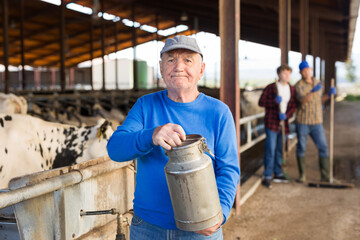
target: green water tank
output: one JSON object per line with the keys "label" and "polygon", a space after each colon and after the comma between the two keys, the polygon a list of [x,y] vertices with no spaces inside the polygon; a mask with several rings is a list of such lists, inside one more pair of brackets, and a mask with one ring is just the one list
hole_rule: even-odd
{"label": "green water tank", "polygon": [[147,75],[147,62],[145,61],[138,60],[137,63],[137,67],[138,85],[138,89],[147,89],[148,85]]}

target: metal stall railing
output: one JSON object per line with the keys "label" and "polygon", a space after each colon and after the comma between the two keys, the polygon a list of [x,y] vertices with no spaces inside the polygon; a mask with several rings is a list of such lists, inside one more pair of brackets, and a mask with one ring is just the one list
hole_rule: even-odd
{"label": "metal stall railing", "polygon": [[[116,209],[117,213],[128,213],[132,208],[132,204],[134,189],[134,173],[131,161],[127,162],[119,163],[112,161],[107,157],[103,157],[72,166],[32,174],[13,179],[9,183],[10,191],[0,193],[0,209],[13,205],[15,213],[20,236],[22,240],[33,239],[42,240],[57,239],[55,240],[74,239],[115,239],[117,227],[117,217],[112,215],[84,216],[83,211],[89,211],[111,209]],[[128,232],[124,235],[128,236]]]}
{"label": "metal stall railing", "polygon": [[246,124],[246,135],[247,139],[245,144],[241,145],[239,150],[240,152],[241,153],[247,150],[252,147],[256,144],[265,139],[265,133],[262,134],[253,139],[252,136],[253,129],[252,128],[251,122],[254,120],[261,119],[259,118],[264,118],[265,114],[265,112],[264,112],[262,113],[261,113],[250,116],[245,117],[240,119],[240,123],[239,121],[240,126]]}
{"label": "metal stall railing", "polygon": [[[254,120],[258,120],[265,117],[265,112],[261,113],[246,117],[240,119],[240,123],[239,121],[240,126],[242,125],[246,125],[246,143],[240,146],[239,152],[241,153],[244,152],[258,143],[265,139],[266,137],[265,133],[263,133],[259,135],[254,138],[252,136],[253,131],[254,131],[253,127],[251,123]],[[292,138],[287,138],[286,149],[287,152],[291,151],[295,146],[297,142],[297,138],[295,137],[290,137]],[[293,117],[289,119],[289,124],[295,121],[295,114]]]}

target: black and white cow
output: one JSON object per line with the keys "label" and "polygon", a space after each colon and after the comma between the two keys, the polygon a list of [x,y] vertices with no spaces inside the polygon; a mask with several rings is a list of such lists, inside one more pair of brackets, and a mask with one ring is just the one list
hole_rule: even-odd
{"label": "black and white cow", "polygon": [[0,93],[0,113],[5,113],[10,114],[17,113],[26,114],[27,112],[28,105],[26,100],[25,98],[21,96],[17,96],[13,94],[8,94]]}
{"label": "black and white cow", "polygon": [[94,126],[77,127],[70,125],[48,122],[28,115],[18,114],[0,114],[0,189],[7,188],[9,180],[15,177],[44,170],[71,165],[107,155],[106,144],[113,131],[107,120],[103,119]]}

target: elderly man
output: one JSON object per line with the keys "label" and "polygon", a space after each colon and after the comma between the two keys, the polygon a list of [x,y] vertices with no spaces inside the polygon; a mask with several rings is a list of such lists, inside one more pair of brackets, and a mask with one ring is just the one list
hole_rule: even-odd
{"label": "elderly man", "polygon": [[308,61],[302,61],[299,66],[299,68],[302,79],[297,82],[295,86],[296,93],[299,104],[296,118],[298,143],[296,152],[299,172],[299,182],[306,182],[306,176],[305,171],[306,167],[305,162],[306,145],[308,136],[309,134],[318,149],[319,155],[319,162],[321,178],[321,181],[329,181],[329,160],[328,147],[322,123],[323,123],[322,103],[328,100],[331,94],[336,94],[336,88],[331,88],[328,94],[323,95],[321,83],[312,77],[312,70],[307,62]]}
{"label": "elderly man", "polygon": [[[130,239],[136,239],[222,239],[222,231],[221,226],[227,219],[234,200],[240,172],[235,128],[232,115],[228,107],[223,103],[198,91],[197,84],[204,72],[205,64],[202,60],[203,56],[194,38],[180,35],[167,39],[161,52],[160,71],[168,89],[140,97],[130,111],[123,125],[119,126],[110,139],[107,147],[110,158],[115,161],[126,161],[137,158],[138,166],[134,204],[134,215],[130,230]],[[206,138],[208,147],[215,155],[213,162],[220,201],[224,219],[214,226],[197,232],[187,232],[177,229],[164,171],[168,158],[163,151],[181,145],[187,134],[199,134]]]}

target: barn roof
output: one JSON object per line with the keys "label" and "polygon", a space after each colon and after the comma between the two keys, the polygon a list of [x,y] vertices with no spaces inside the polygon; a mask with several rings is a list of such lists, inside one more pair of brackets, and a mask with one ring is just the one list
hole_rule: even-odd
{"label": "barn roof", "polygon": [[[87,60],[102,56],[102,49],[101,40],[104,35],[104,53],[106,54],[129,47],[157,39],[162,40],[167,37],[141,29],[146,26],[164,30],[183,24],[189,28],[181,33],[187,35],[200,31],[210,32],[218,35],[219,23],[219,0],[103,0],[64,0],[65,4],[74,3],[93,9],[95,14],[90,15],[64,8],[64,16],[63,39],[65,66],[70,67]],[[10,65],[21,65],[21,55],[23,46],[25,65],[59,67],[61,58],[61,7],[38,0],[7,0],[8,8],[8,53]],[[347,61],[350,57],[360,0],[309,0],[309,19],[317,18],[319,22],[319,35],[324,41],[326,48],[331,50],[332,57],[337,61]],[[279,0],[241,0],[241,39],[277,47],[279,43],[278,24],[278,8]],[[292,1],[291,26],[291,50],[299,52],[299,1]],[[4,64],[4,9],[4,0],[0,0],[2,7],[0,21],[0,43],[1,47],[0,58],[0,64]],[[121,19],[120,21],[104,20],[95,13],[104,11]],[[132,20],[139,23],[139,27],[128,26],[125,19]],[[308,52],[312,54],[311,44]],[[313,34],[309,30],[309,35]]]}

